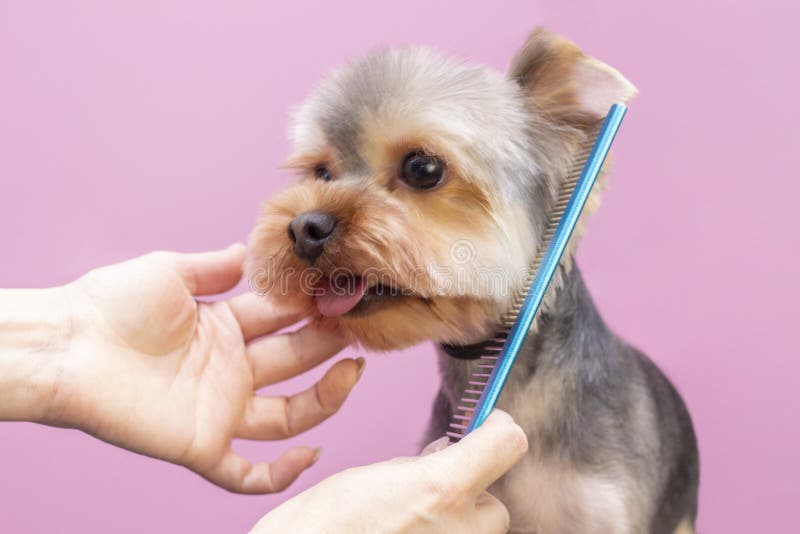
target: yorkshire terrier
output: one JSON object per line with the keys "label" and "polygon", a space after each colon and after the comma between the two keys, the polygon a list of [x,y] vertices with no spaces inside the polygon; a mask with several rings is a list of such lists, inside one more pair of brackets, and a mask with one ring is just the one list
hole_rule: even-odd
{"label": "yorkshire terrier", "polygon": [[[555,195],[580,146],[601,121],[612,103],[631,100],[637,90],[615,69],[582,53],[572,42],[538,28],[515,57],[507,75],[463,63],[423,48],[379,50],[329,76],[297,111],[291,135],[297,150],[288,163],[301,174],[300,181],[266,203],[250,242],[249,277],[256,289],[275,298],[306,298],[327,321],[334,321],[353,341],[373,350],[399,349],[428,340],[436,341],[442,382],[425,440],[443,436],[475,366],[474,357],[508,308],[538,248]],[[675,388],[648,358],[612,333],[599,315],[572,257],[574,238],[498,403],[525,429],[530,443],[528,456],[489,489],[509,508],[512,532],[561,533],[694,533],[700,461],[690,415]],[[590,204],[597,205],[597,186]]]}

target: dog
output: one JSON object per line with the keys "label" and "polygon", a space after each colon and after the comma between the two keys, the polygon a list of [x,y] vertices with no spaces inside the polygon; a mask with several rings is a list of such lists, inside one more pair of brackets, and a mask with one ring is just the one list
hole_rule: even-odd
{"label": "dog", "polygon": [[[613,102],[628,102],[637,91],[617,70],[585,54],[571,42],[544,29],[534,30],[504,75],[418,47],[379,50],[331,74],[296,112],[291,135],[296,150],[286,164],[300,174],[299,182],[266,202],[251,237],[248,270],[254,288],[277,299],[307,295],[326,321],[334,321],[351,340],[371,349],[393,350],[430,340],[436,342],[442,381],[425,441],[443,436],[475,366],[474,355],[497,328],[542,242],[542,234],[559,187],[581,146],[596,128]],[[675,388],[648,358],[619,338],[602,322],[573,257],[584,216],[558,269],[541,310],[497,405],[512,414],[531,442],[526,457],[489,489],[509,508],[512,532],[561,533],[694,533],[700,462],[691,417]],[[596,207],[600,188],[596,186],[586,210]]]}

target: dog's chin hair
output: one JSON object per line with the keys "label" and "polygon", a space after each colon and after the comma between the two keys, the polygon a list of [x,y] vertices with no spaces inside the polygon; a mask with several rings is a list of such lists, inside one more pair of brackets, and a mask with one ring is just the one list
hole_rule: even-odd
{"label": "dog's chin hair", "polygon": [[[304,273],[305,264],[295,255],[286,231],[290,222],[303,213],[322,210],[336,220],[336,230],[325,243],[325,253],[313,260],[316,268],[329,277],[338,267],[363,278],[368,272],[389,273],[387,286],[412,289],[422,298],[405,297],[365,315],[348,315],[334,319],[351,340],[371,349],[389,350],[407,347],[427,340],[459,344],[477,343],[493,333],[510,304],[510,298],[492,299],[479,290],[460,297],[439,295],[431,288],[440,287],[442,272],[461,272],[468,281],[496,271],[506,275],[505,292],[511,294],[521,272],[543,244],[539,241],[563,177],[568,172],[576,150],[612,100],[628,100],[636,90],[614,70],[584,56],[576,46],[561,38],[542,31],[535,34],[513,62],[507,77],[416,49],[378,52],[343,70],[322,84],[297,115],[293,165],[302,179],[266,203],[250,241],[251,257],[266,259],[247,275],[255,290],[286,302],[306,298],[297,279],[286,280],[285,273]],[[416,190],[401,181],[404,158],[420,150],[445,161],[446,177],[434,190]],[[596,205],[600,186],[596,188],[570,242],[566,257],[542,306],[546,311],[570,266],[570,256],[583,230],[583,221]],[[452,253],[459,242],[470,245],[467,264]],[[319,166],[330,172],[325,181],[315,179]]]}
{"label": "dog's chin hair", "polygon": [[462,297],[439,297],[430,299],[408,298],[366,316],[356,317],[339,317],[339,326],[350,341],[371,350],[387,351],[406,348],[427,341],[457,344],[466,344],[478,342],[492,334],[503,311],[503,304],[496,301]]}

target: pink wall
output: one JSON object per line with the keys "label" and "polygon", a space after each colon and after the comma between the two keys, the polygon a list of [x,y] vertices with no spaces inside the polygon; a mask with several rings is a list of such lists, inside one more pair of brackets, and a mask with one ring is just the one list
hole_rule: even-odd
{"label": "pink wall", "polygon": [[[446,3],[413,0],[379,6],[377,2],[285,2],[270,8],[266,2],[72,1],[0,1],[0,284],[16,288],[66,282],[92,267],[156,249],[203,250],[246,238],[260,202],[288,182],[276,167],[286,153],[286,113],[330,67],[380,44],[428,43],[501,69],[532,26],[543,23],[579,42],[585,49],[620,68],[640,89],[616,145],[618,157],[609,192],[579,252],[586,278],[609,323],[663,366],[684,393],[696,422],[702,453],[701,532],[787,532],[796,526],[800,440],[797,392],[800,358],[797,333],[798,269],[797,174],[800,74],[795,23],[800,13],[793,2],[531,2]],[[437,382],[431,346],[422,346],[402,354],[370,357],[364,377],[340,415],[296,441],[325,448],[319,464],[282,496],[246,497],[224,493],[185,470],[110,447],[79,433],[24,424],[0,424],[0,532],[241,531],[283,499],[341,468],[414,452]],[[287,444],[242,443],[240,449],[255,458],[271,458]]]}

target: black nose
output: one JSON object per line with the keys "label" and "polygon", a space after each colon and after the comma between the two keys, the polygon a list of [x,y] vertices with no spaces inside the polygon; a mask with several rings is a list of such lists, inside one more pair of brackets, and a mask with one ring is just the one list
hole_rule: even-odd
{"label": "black nose", "polygon": [[333,215],[320,211],[311,211],[296,216],[289,225],[288,230],[289,237],[293,243],[293,250],[298,257],[312,263],[319,257],[323,250],[324,243],[331,235],[337,222]]}

